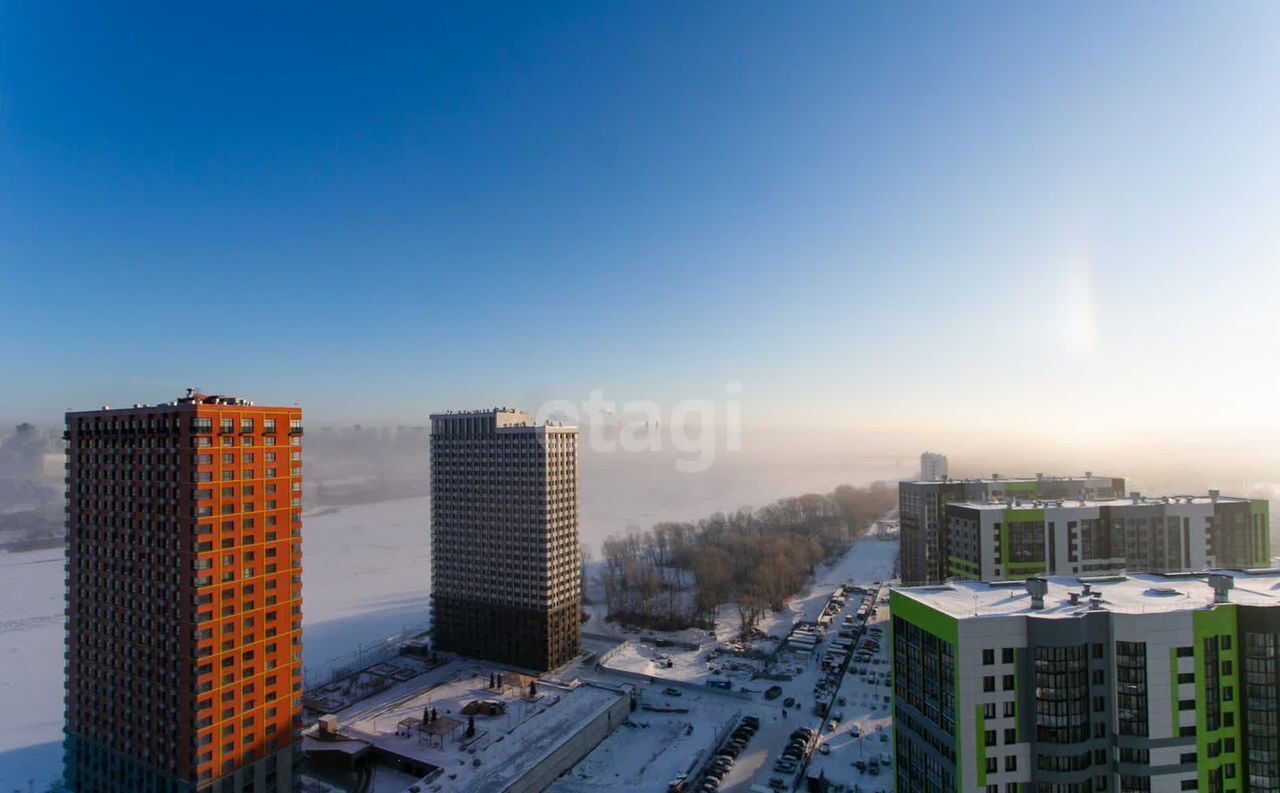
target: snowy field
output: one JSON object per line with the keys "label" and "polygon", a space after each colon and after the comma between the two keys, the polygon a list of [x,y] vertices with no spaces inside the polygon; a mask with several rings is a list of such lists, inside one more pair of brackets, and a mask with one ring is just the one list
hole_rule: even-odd
{"label": "snowy field", "polygon": [[430,567],[429,558],[429,498],[421,497],[362,505],[335,507],[304,514],[303,563],[304,664],[309,682],[349,660],[354,649],[400,633],[406,628],[425,627],[429,620]]}
{"label": "snowy field", "polygon": [[0,655],[0,739],[0,790],[27,789],[28,782],[33,780],[38,791],[61,771],[64,606],[62,549],[51,549],[0,555]]}

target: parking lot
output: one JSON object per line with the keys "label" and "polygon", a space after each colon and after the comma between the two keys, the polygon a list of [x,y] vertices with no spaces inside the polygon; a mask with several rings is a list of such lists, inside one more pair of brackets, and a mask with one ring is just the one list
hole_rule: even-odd
{"label": "parking lot", "polygon": [[887,583],[896,573],[897,532],[880,530],[858,539],[842,559],[820,571],[808,589],[792,600],[790,619],[775,619],[769,630],[779,651],[753,673],[709,673],[710,667],[727,665],[713,653],[671,647],[646,652],[674,659],[672,665],[628,661],[619,669],[604,664],[589,674],[616,683],[638,683],[639,709],[631,718],[644,727],[619,731],[555,786],[557,791],[617,790],[764,793],[805,789],[807,778],[823,776],[832,792],[892,790],[892,773],[882,760],[892,751],[889,694]]}

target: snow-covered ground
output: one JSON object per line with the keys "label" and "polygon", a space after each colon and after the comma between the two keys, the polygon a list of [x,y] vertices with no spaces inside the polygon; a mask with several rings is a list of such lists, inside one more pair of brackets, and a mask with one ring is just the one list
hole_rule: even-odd
{"label": "snow-covered ground", "polygon": [[[626,634],[598,618],[598,612],[588,624],[587,629],[628,639],[627,643],[611,656],[607,665],[611,668],[667,679],[701,683],[712,677],[725,677],[734,681],[735,687],[751,678],[751,667],[760,665],[723,653],[711,657],[717,643],[727,642],[739,633],[740,620],[733,605],[723,605],[717,613],[715,642],[703,631],[692,630],[659,634],[664,637],[701,643],[698,650],[685,650],[675,647],[657,647],[642,640],[647,634]],[[784,637],[795,623],[802,620],[815,621],[837,586],[852,580],[864,584],[888,579],[892,575],[899,548],[896,536],[884,541],[874,531],[855,542],[845,554],[833,563],[819,568],[812,582],[797,596],[788,601],[784,610],[767,614],[757,626],[767,635]]]}
{"label": "snow-covered ground", "polygon": [[421,497],[361,505],[326,508],[304,514],[303,567],[304,662],[309,683],[323,676],[326,671],[348,662],[357,646],[365,646],[414,627],[425,627],[429,620],[430,567],[429,556],[429,498]]}
{"label": "snow-covered ground", "polygon": [[689,708],[689,713],[673,713],[639,710],[631,714],[630,723],[618,729],[549,789],[549,793],[604,793],[608,791],[665,791],[669,782],[681,773],[687,771],[696,758],[709,755],[724,731],[749,704],[707,691],[687,690],[678,697],[667,695],[660,684],[641,685],[640,693],[642,702],[660,707]]}
{"label": "snow-covered ground", "polygon": [[60,548],[0,555],[0,652],[0,758],[0,790],[27,789],[28,782],[33,780],[37,791],[60,773],[61,765],[64,615],[63,570],[64,554]]}
{"label": "snow-covered ground", "polygon": [[[643,701],[663,707],[688,707],[689,714],[636,712],[632,720],[647,722],[649,728],[617,730],[552,788],[557,793],[589,793],[600,790],[664,791],[673,777],[712,749],[731,718],[752,713],[760,718],[760,728],[737,759],[720,787],[728,793],[744,793],[781,775],[772,769],[792,731],[798,727],[820,728],[825,721],[814,714],[815,686],[825,677],[818,660],[835,635],[834,629],[820,644],[812,659],[801,659],[784,650],[779,658],[792,673],[792,680],[779,682],[752,678],[749,672],[722,671],[714,676],[732,679],[735,690],[747,688],[748,698],[726,695],[703,686],[710,674],[708,662],[718,667],[737,659],[723,653],[711,658],[714,643],[703,631],[700,650],[690,651],[640,642],[637,634],[623,634],[624,644],[610,654],[603,669],[582,672],[584,677],[616,682],[626,679],[639,683]],[[890,713],[882,698],[890,692],[878,676],[869,682],[864,675],[846,675],[834,697],[844,697],[847,704],[833,708],[844,717],[835,731],[824,731],[831,755],[813,755],[834,781],[846,784],[859,779],[865,791],[892,786],[892,776],[864,777],[850,764],[859,754],[881,751],[878,729],[885,729]],[[817,619],[838,586],[851,582],[869,589],[892,576],[900,547],[896,531],[880,532],[877,527],[832,564],[819,569],[812,582],[779,613],[770,616],[763,626],[767,632],[784,636],[795,621]],[[720,642],[737,633],[736,615],[731,610],[722,611],[716,633]],[[864,666],[887,672],[887,632],[880,642],[879,663]],[[775,683],[783,690],[776,700],[765,700],[762,693]],[[844,613],[856,613],[860,598],[849,597]],[[887,607],[881,605],[874,624],[886,625]],[[855,723],[866,739],[854,739],[851,733]],[[680,632],[680,640],[697,639],[696,633]],[[671,667],[656,662],[662,655],[671,658]],[[782,707],[787,698],[794,698],[794,707]],[[636,674],[650,676],[651,682],[637,680]],[[681,731],[689,725],[694,729],[688,736]],[[678,696],[667,692],[674,682]]]}

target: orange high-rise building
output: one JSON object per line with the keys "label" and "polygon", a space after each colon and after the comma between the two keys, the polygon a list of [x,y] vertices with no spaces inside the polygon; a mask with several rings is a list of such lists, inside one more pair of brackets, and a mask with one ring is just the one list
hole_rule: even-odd
{"label": "orange high-rise building", "polygon": [[293,790],[302,680],[301,545],[301,410],[296,407],[261,407],[238,398],[200,395],[192,390],[172,403],[66,414],[67,481],[65,766],[68,788],[79,793],[154,792],[272,793]]}

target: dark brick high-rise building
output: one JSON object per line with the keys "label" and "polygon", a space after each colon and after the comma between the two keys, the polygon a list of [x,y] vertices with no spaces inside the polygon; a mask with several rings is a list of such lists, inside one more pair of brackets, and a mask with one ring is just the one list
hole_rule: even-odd
{"label": "dark brick high-rise building", "polygon": [[439,649],[540,671],[553,669],[576,657],[580,647],[581,587],[577,497],[577,428],[536,424],[525,413],[508,409],[432,415],[431,470],[432,613],[435,642]]}
{"label": "dark brick high-rise building", "polygon": [[296,407],[260,407],[239,398],[188,394],[163,404],[66,414],[67,468],[65,771],[69,788],[80,793],[272,793],[294,790],[294,764],[302,683],[301,644],[301,410]]}

